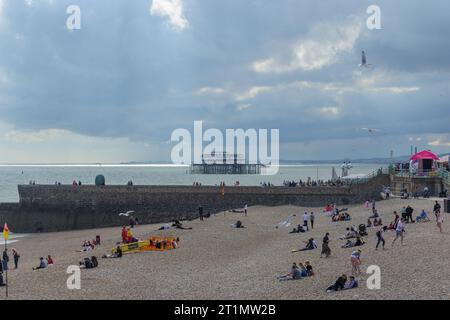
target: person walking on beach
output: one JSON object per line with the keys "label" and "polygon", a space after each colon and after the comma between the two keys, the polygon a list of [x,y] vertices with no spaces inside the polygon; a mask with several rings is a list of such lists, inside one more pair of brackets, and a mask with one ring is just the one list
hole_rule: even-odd
{"label": "person walking on beach", "polygon": [[406,213],[405,211],[406,217],[406,222],[409,223],[409,222],[413,223],[415,222],[412,216],[412,214],[414,210],[411,206],[408,205],[406,208]]}
{"label": "person walking on beach", "polygon": [[378,250],[378,246],[379,246],[381,242],[382,244],[383,251],[385,249],[385,245],[384,232],[386,231],[387,227],[385,226],[383,227],[381,227],[376,233],[377,239],[376,250]]}
{"label": "person walking on beach", "polygon": [[440,205],[438,201],[436,201],[434,207],[433,206],[433,211],[437,218],[437,214],[440,213],[441,206]]}
{"label": "person walking on beach", "polygon": [[361,250],[353,251],[351,255],[352,275],[356,275],[362,273],[360,272],[361,258]]}
{"label": "person walking on beach", "polygon": [[308,229],[308,221],[309,217],[307,212],[305,212],[303,216],[303,226],[307,228],[305,229]]}
{"label": "person walking on beach", "polygon": [[311,212],[309,218],[311,226],[311,230],[312,228],[313,230],[314,224],[315,217],[313,212]]}
{"label": "person walking on beach", "polygon": [[247,209],[248,207],[246,203],[244,206],[244,213],[246,217],[247,215]]}
{"label": "person walking on beach", "polygon": [[396,234],[396,235],[392,242],[392,247],[396,241],[400,236],[401,240],[401,244],[403,245],[404,234],[405,230],[405,219],[403,218],[401,218],[398,222],[395,230]]}
{"label": "person walking on beach", "polygon": [[15,248],[12,249],[12,254],[13,256],[15,269],[19,268],[18,267],[18,264],[20,256]]}
{"label": "person walking on beach", "polygon": [[321,259],[324,254],[327,259],[331,254],[331,250],[329,246],[329,241],[330,241],[329,237],[329,233],[327,232],[324,238],[323,237],[322,249],[320,257]]}
{"label": "person walking on beach", "polygon": [[440,233],[442,233],[442,228],[444,219],[442,214],[440,212],[440,211],[436,213],[436,218],[437,226],[439,229]]}
{"label": "person walking on beach", "polygon": [[198,209],[200,221],[203,221],[203,207],[201,206],[200,205]]}

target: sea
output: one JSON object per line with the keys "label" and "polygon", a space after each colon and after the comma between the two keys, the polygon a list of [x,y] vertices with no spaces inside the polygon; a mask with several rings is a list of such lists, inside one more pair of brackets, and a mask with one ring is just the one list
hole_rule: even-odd
{"label": "sea", "polygon": [[[19,199],[17,185],[26,184],[33,180],[36,184],[53,184],[57,182],[64,184],[71,184],[74,180],[83,184],[94,184],[96,175],[104,174],[107,185],[126,185],[130,179],[134,185],[192,185],[195,181],[205,185],[219,185],[222,181],[231,186],[238,180],[240,185],[253,186],[258,186],[263,182],[269,182],[275,185],[282,185],[283,181],[315,179],[327,180],[331,178],[333,168],[335,168],[337,175],[341,174],[341,164],[297,164],[281,165],[277,174],[268,176],[260,175],[212,175],[190,174],[188,166],[184,166],[149,164],[98,164],[86,165],[82,164],[60,165],[0,165],[0,202],[18,202]],[[369,174],[380,168],[382,164],[362,164],[354,163],[353,167],[349,170],[349,174]]]}

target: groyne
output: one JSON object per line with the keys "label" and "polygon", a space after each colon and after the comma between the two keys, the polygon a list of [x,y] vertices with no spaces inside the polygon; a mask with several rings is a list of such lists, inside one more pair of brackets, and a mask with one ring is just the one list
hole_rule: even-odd
{"label": "groyne", "polygon": [[176,219],[192,219],[197,217],[200,204],[206,212],[214,213],[233,208],[241,208],[246,204],[250,206],[259,205],[268,206],[289,205],[315,207],[322,207],[329,202],[344,205],[363,202],[367,199],[379,199],[381,187],[390,184],[389,176],[383,174],[356,185],[337,187],[279,187],[237,186],[225,187],[223,195],[221,188],[216,186],[104,186],[84,185],[80,186],[64,185],[18,185],[20,203],[0,203],[0,221],[7,221],[10,229],[15,232],[44,232],[119,226],[128,223],[128,219],[118,213],[133,210],[140,223],[153,223],[166,222]]}

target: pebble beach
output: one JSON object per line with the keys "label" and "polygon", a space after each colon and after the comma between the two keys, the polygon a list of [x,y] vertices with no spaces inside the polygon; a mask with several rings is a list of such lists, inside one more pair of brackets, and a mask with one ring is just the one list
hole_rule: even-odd
{"label": "pebble beach", "polygon": [[[221,299],[282,299],[294,300],[317,299],[450,299],[450,232],[447,228],[448,223],[444,220],[444,233],[439,234],[432,211],[434,201],[430,199],[393,199],[377,202],[377,209],[385,225],[393,220],[393,211],[410,204],[414,209],[414,218],[423,209],[428,211],[432,222],[407,224],[404,246],[398,240],[392,248],[393,231],[385,232],[386,250],[375,250],[376,238],[374,228],[369,228],[361,256],[362,262],[359,288],[328,294],[325,289],[344,273],[350,275],[350,255],[353,248],[340,248],[344,241],[338,239],[346,233],[346,227],[366,222],[372,211],[364,208],[362,204],[348,206],[352,221],[332,223],[331,218],[322,212],[323,208],[308,208],[291,206],[269,207],[249,207],[247,217],[241,213],[223,212],[204,220],[183,221],[184,226],[194,228],[190,230],[169,229],[156,231],[162,224],[140,225],[134,228],[134,235],[141,240],[153,235],[175,236],[180,238],[179,249],[161,252],[152,251],[128,254],[119,259],[101,259],[101,255],[108,254],[121,238],[121,227],[36,234],[31,234],[8,246],[10,258],[8,275],[9,299],[163,299],[194,299],[198,300]],[[99,268],[81,270],[81,290],[68,290],[66,283],[69,276],[66,272],[68,266],[77,265],[84,257],[93,255],[99,258]],[[315,276],[293,281],[278,281],[277,276],[288,273],[292,263],[310,261],[315,271]],[[304,211],[316,213],[314,229],[306,233],[289,234],[292,228],[301,222]],[[369,275],[364,272],[372,264],[381,268],[381,290],[369,290],[365,284]],[[332,255],[328,258],[320,258],[321,242],[326,232],[330,233]],[[79,251],[84,240],[93,240],[97,234],[101,236],[102,244],[89,253]],[[31,270],[39,261],[39,257],[51,254],[56,265],[40,270]],[[307,238],[315,238],[319,248],[311,251],[291,253],[292,249],[302,248]],[[290,214],[297,214],[289,228],[275,228],[276,224],[286,219]],[[18,269],[14,270],[11,248],[16,248],[21,256]],[[239,230],[230,226],[240,219],[245,227]],[[5,288],[1,287],[0,294],[4,294]]]}

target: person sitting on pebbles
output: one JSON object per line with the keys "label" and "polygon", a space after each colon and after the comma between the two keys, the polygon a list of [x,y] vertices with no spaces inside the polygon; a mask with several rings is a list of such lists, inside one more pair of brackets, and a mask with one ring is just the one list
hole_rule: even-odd
{"label": "person sitting on pebbles", "polygon": [[348,248],[360,246],[364,245],[365,243],[360,236],[357,236],[356,241],[354,243],[350,240],[346,240],[348,241],[343,245],[342,244],[342,248]]}
{"label": "person sitting on pebbles", "polygon": [[245,228],[240,220],[238,220],[234,225],[233,223],[232,227],[239,228]]}
{"label": "person sitting on pebbles", "polygon": [[339,277],[333,285],[329,286],[326,290],[327,293],[334,292],[342,290],[344,290],[347,281],[347,277],[344,273],[343,275]]}
{"label": "person sitting on pebbles", "polygon": [[178,229],[187,230],[192,230],[192,227],[183,227],[183,225],[179,220],[175,220],[173,224],[172,223],[172,227],[174,227]]}
{"label": "person sitting on pebbles", "polygon": [[346,228],[347,233],[346,234],[346,235],[340,238],[341,240],[352,239],[357,237],[358,233],[353,227],[351,228]]}
{"label": "person sitting on pebbles", "polygon": [[313,270],[313,268],[309,261],[306,261],[305,263],[305,267],[307,272],[307,276],[314,276],[315,274]]}
{"label": "person sitting on pebbles", "polygon": [[134,243],[140,241],[136,238],[135,238],[131,230],[131,228],[127,228],[127,240],[128,242],[126,243]]}
{"label": "person sitting on pebbles", "polygon": [[317,248],[317,245],[314,239],[315,238],[311,238],[307,241],[303,241],[307,244],[306,245],[304,248],[296,250],[294,250],[291,252],[306,251],[313,250]]}
{"label": "person sitting on pebbles", "polygon": [[48,264],[46,260],[42,257],[40,257],[39,267],[38,265],[38,267],[34,267],[31,269],[36,270],[47,268]]}
{"label": "person sitting on pebbles", "polygon": [[290,280],[295,280],[300,279],[302,278],[300,269],[298,267],[296,263],[294,262],[289,273],[288,274],[277,277],[277,278],[279,281]]}
{"label": "person sitting on pebbles", "polygon": [[344,286],[344,290],[348,290],[353,289],[358,287],[358,282],[355,278],[354,276],[350,276],[350,279],[348,283]]}

